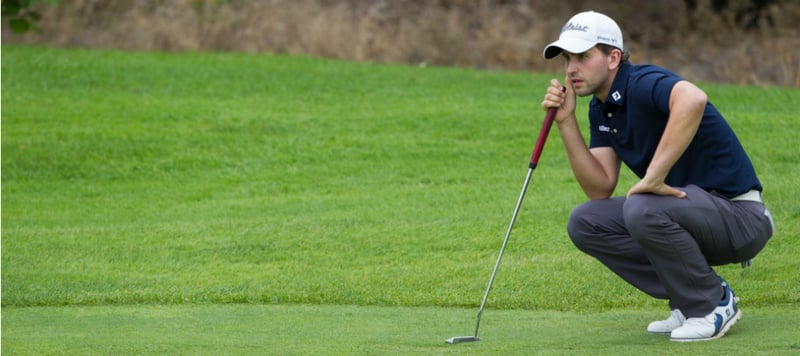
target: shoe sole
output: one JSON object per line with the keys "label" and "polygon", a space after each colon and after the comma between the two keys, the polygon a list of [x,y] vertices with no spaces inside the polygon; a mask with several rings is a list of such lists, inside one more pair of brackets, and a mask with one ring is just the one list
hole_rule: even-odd
{"label": "shoe sole", "polygon": [[670,335],[671,333],[671,331],[659,332],[652,331],[648,331],[648,334],[653,335]]}
{"label": "shoe sole", "polygon": [[723,326],[719,333],[711,337],[705,338],[693,338],[681,339],[671,338],[671,341],[682,342],[686,342],[705,341],[712,340],[720,338],[725,335],[730,328],[741,318],[741,310],[739,309],[735,315]]}

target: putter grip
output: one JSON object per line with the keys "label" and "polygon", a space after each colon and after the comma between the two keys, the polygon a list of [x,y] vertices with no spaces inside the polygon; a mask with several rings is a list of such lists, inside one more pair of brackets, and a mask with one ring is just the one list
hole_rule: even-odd
{"label": "putter grip", "polygon": [[536,168],[548,135],[555,117],[558,108],[549,108],[547,112],[534,148],[529,165],[530,169]]}

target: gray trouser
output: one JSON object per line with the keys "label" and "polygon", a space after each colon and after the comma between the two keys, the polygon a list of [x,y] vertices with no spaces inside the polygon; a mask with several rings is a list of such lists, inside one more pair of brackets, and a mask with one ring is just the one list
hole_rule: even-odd
{"label": "gray trouser", "polygon": [[685,199],[649,194],[636,194],[627,199],[621,197],[587,202],[576,207],[570,217],[567,229],[574,244],[582,251],[594,257],[633,286],[654,297],[669,300],[670,309],[680,309],[685,317],[702,317],[712,312],[723,296],[720,279],[710,266],[747,261],[755,256],[765,245],[773,233],[772,219],[762,203],[751,201],[733,201],[691,185],[680,189],[688,193]]}

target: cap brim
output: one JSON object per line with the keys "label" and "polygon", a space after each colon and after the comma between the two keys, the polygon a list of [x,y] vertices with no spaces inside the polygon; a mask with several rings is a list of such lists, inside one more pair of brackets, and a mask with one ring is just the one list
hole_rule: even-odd
{"label": "cap brim", "polygon": [[597,44],[594,42],[588,41],[572,38],[574,39],[560,39],[552,43],[546,47],[543,54],[545,59],[551,59],[557,56],[564,51],[577,54],[585,52],[589,50]]}

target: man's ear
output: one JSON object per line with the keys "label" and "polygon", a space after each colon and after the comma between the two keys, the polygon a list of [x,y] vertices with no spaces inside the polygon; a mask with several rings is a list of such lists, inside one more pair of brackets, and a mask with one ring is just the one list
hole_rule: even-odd
{"label": "man's ear", "polygon": [[617,69],[620,65],[622,60],[622,52],[618,49],[613,49],[607,58],[608,58],[608,69],[611,70]]}

